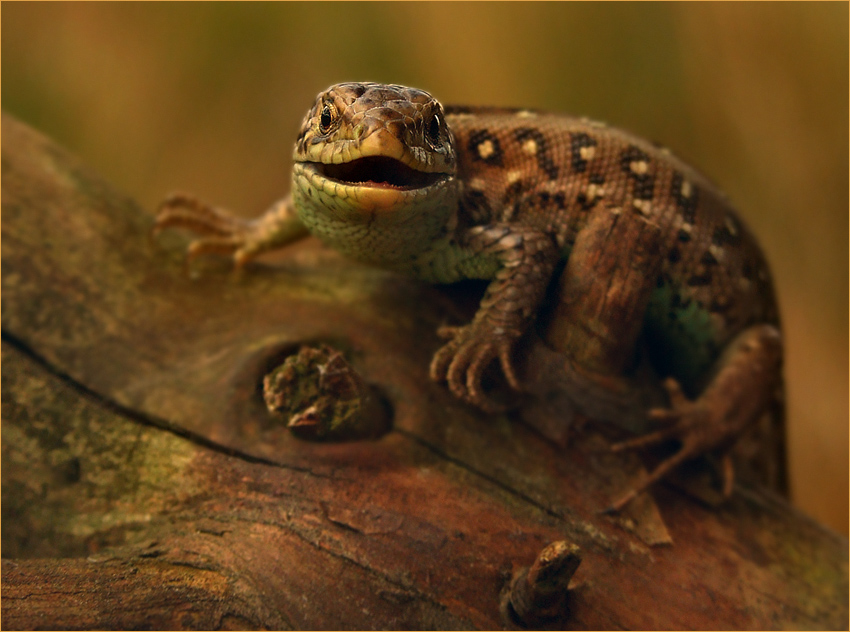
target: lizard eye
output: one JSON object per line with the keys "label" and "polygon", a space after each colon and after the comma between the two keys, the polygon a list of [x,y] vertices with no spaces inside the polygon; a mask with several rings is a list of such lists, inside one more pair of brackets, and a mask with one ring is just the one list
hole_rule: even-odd
{"label": "lizard eye", "polygon": [[442,127],[441,120],[439,114],[434,114],[429,121],[426,131],[426,139],[431,146],[435,149],[440,146],[440,135]]}
{"label": "lizard eye", "polygon": [[336,108],[330,103],[325,103],[323,106],[320,114],[318,127],[320,132],[324,134],[329,132],[336,119]]}

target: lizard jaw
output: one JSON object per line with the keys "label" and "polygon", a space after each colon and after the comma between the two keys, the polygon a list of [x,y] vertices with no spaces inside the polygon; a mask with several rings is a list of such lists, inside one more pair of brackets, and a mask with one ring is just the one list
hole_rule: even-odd
{"label": "lizard jaw", "polygon": [[[455,178],[452,174],[420,172],[391,158],[369,157],[334,165],[312,162],[295,162],[293,169],[293,194],[305,211],[316,216],[326,215],[344,209],[349,221],[356,221],[356,216],[365,221],[375,213],[392,215],[399,219],[433,204],[438,205],[444,203],[445,197],[455,190]],[[391,169],[383,168],[387,162],[394,162]],[[353,164],[364,160],[364,165]],[[374,169],[375,164],[382,169]]]}
{"label": "lizard jaw", "polygon": [[450,176],[444,173],[419,171],[396,159],[386,156],[369,156],[337,164],[313,163],[302,163],[305,168],[312,169],[323,178],[350,187],[404,190],[426,189],[447,180]]}
{"label": "lizard jaw", "polygon": [[455,221],[458,195],[456,177],[451,174],[422,174],[435,180],[420,187],[421,182],[387,177],[382,169],[380,181],[374,182],[375,174],[334,174],[364,182],[337,180],[322,174],[327,165],[311,162],[296,162],[293,168],[292,200],[297,216],[310,232],[339,251],[356,259],[399,269],[411,265],[418,255],[432,247],[435,241],[446,237]]}

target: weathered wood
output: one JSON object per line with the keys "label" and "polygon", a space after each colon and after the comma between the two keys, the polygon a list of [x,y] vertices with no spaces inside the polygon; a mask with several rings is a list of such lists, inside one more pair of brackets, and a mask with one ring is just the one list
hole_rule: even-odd
{"label": "weathered wood", "polygon": [[[565,448],[547,441],[510,416],[486,416],[466,407],[427,379],[428,358],[440,343],[433,332],[443,320],[464,318],[446,292],[349,262],[311,240],[237,277],[220,263],[205,264],[197,280],[184,274],[178,238],[166,235],[158,245],[147,238],[152,218],[42,136],[5,116],[2,159],[3,513],[2,615],[4,628],[497,628],[510,625],[500,612],[500,595],[549,542],[565,540],[580,546],[582,556],[559,628],[726,628],[847,627],[847,543],[766,492],[739,487],[730,503],[714,509],[664,485],[617,517],[599,513],[644,472],[637,455],[611,455],[605,437],[590,425]],[[385,398],[392,411],[393,429],[378,440],[317,444],[298,440],[264,410],[259,387],[266,372],[305,343],[324,343],[341,350],[360,375]]]}

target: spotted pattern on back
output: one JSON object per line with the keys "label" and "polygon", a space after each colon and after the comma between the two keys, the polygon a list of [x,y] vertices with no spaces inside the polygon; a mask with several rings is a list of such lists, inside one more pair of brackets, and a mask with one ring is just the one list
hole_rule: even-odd
{"label": "spotted pattern on back", "polygon": [[687,352],[694,347],[721,348],[737,331],[754,322],[776,322],[777,315],[767,268],[756,243],[723,196],[706,179],[665,150],[622,131],[587,120],[535,112],[532,119],[522,111],[492,108],[448,108],[446,117],[458,144],[458,179],[465,184],[461,204],[462,221],[472,225],[505,222],[524,224],[548,231],[566,255],[591,210],[602,204],[615,209],[629,209],[643,214],[662,227],[664,262],[648,317],[647,328],[680,337],[671,353]]}

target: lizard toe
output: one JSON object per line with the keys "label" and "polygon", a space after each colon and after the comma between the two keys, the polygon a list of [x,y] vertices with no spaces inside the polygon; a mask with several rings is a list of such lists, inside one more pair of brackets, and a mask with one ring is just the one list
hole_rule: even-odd
{"label": "lizard toe", "polygon": [[437,336],[442,339],[449,340],[453,340],[457,338],[462,328],[457,326],[440,326],[437,331]]}
{"label": "lizard toe", "polygon": [[504,410],[504,406],[497,404],[485,395],[482,388],[482,379],[491,361],[498,360],[508,383],[514,390],[520,390],[521,386],[512,363],[513,338],[497,335],[471,324],[461,327],[441,327],[437,332],[440,337],[450,340],[434,354],[430,369],[431,380],[440,381],[445,380],[454,395],[488,412],[496,412]]}
{"label": "lizard toe", "polygon": [[468,401],[474,402],[476,391],[469,378],[469,369],[474,360],[476,350],[475,346],[470,341],[466,341],[458,346],[450,363],[446,377],[450,390],[459,398]]}
{"label": "lizard toe", "polygon": [[240,242],[231,237],[217,237],[206,237],[193,240],[189,245],[186,252],[187,261],[191,261],[201,256],[209,254],[215,254],[230,255],[239,248]]}
{"label": "lizard toe", "polygon": [[466,369],[466,386],[467,400],[487,412],[495,413],[504,410],[504,407],[497,404],[489,398],[483,393],[481,385],[484,372],[491,361],[497,356],[498,350],[495,345],[490,344],[482,346],[475,350],[475,354]]}
{"label": "lizard toe", "polygon": [[[450,367],[454,359],[459,344],[456,338],[452,338],[435,353],[432,359],[429,369],[429,374],[431,379],[436,382],[447,381]],[[442,328],[437,332],[442,338],[441,332],[450,328]]]}
{"label": "lizard toe", "polygon": [[503,372],[511,388],[516,391],[521,391],[522,387],[520,381],[517,376],[512,358],[512,345],[508,342],[499,345],[498,352],[499,361]]}
{"label": "lizard toe", "polygon": [[169,196],[160,204],[155,219],[153,230],[156,234],[167,228],[185,228],[204,235],[227,235],[233,231],[234,221],[231,217],[193,196],[183,193],[174,193]]}

